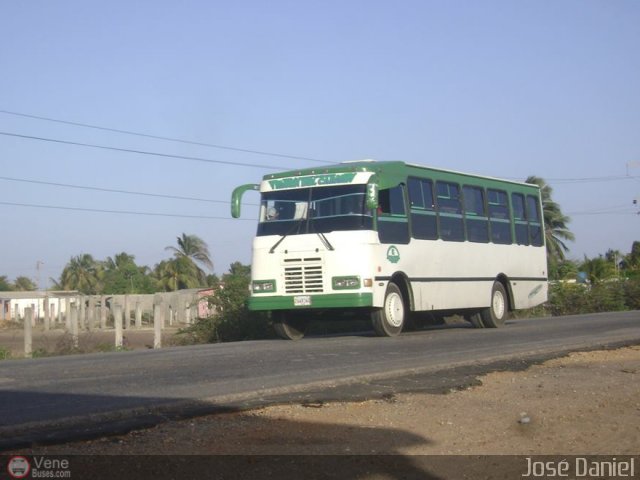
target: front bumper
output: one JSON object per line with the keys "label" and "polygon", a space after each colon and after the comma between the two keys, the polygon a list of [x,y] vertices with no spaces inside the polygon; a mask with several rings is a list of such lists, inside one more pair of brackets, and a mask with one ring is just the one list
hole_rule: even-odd
{"label": "front bumper", "polygon": [[[346,293],[303,295],[271,296],[256,295],[249,298],[249,310],[256,311],[285,310],[321,309],[340,308],[346,308],[369,307],[373,306],[373,294],[369,292],[361,293]],[[298,303],[307,303],[307,299],[309,304],[300,306],[296,304],[296,298],[298,298]],[[300,297],[307,297],[304,302],[300,302]]]}

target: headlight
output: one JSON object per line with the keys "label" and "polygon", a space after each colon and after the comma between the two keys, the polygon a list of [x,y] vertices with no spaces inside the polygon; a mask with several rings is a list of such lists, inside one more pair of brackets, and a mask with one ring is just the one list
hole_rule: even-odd
{"label": "headlight", "polygon": [[355,289],[359,289],[361,285],[361,281],[359,276],[346,276],[342,277],[333,277],[332,280],[333,290]]}
{"label": "headlight", "polygon": [[259,281],[252,281],[252,287],[253,293],[271,293],[276,291],[276,284],[275,280],[263,280]]}

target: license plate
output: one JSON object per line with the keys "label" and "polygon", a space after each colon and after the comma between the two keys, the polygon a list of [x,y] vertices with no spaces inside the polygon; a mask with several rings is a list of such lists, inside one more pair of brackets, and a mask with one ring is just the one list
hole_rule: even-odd
{"label": "license plate", "polygon": [[311,296],[307,295],[303,295],[301,296],[295,296],[294,299],[294,306],[311,306]]}

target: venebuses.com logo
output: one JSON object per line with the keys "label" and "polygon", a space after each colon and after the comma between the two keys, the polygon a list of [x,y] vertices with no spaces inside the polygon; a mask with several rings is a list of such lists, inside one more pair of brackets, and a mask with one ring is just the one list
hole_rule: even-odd
{"label": "venebuses.com logo", "polygon": [[7,470],[9,474],[12,478],[18,479],[22,479],[27,477],[31,470],[31,466],[27,458],[23,456],[14,456],[9,459],[7,466]]}
{"label": "venebuses.com logo", "polygon": [[21,455],[17,455],[9,458],[6,469],[10,477],[14,479],[37,478],[62,478],[66,479],[71,478],[70,463],[69,459],[63,458],[52,458],[41,456],[34,456],[30,458]]}

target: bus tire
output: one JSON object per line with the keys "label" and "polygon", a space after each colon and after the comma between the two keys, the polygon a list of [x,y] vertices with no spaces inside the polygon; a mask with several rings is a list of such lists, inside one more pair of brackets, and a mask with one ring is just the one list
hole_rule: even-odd
{"label": "bus tire", "polygon": [[401,291],[395,283],[389,282],[385,295],[383,307],[373,311],[371,316],[373,329],[378,336],[383,336],[390,337],[399,335],[403,328],[407,315],[404,300]]}
{"label": "bus tire", "polygon": [[500,282],[496,281],[493,285],[491,293],[491,302],[489,307],[484,309],[480,313],[481,323],[487,328],[497,328],[503,326],[509,314],[509,306],[508,297],[504,287]]}
{"label": "bus tire", "polygon": [[287,312],[281,311],[277,312],[274,312],[274,321],[273,325],[276,333],[280,338],[287,340],[299,340],[304,337],[308,323],[306,320],[298,316],[294,316]]}
{"label": "bus tire", "polygon": [[482,318],[481,313],[477,312],[476,313],[465,315],[464,318],[471,323],[474,328],[485,328],[485,326],[482,320]]}

